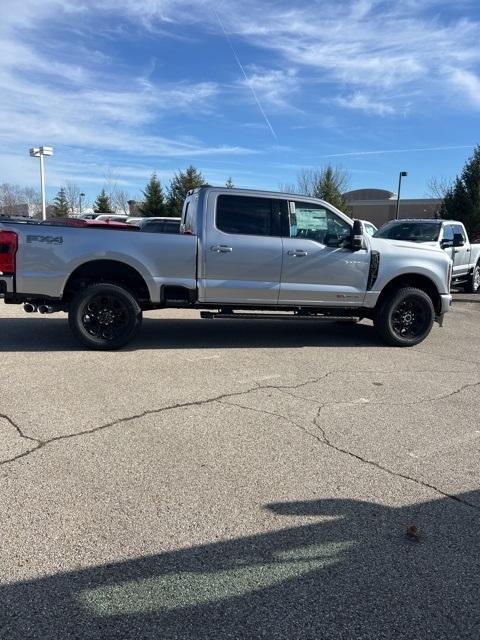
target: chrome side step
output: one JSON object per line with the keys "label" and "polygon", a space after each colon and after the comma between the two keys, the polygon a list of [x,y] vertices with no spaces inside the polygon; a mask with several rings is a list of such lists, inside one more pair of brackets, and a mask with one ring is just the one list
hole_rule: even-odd
{"label": "chrome side step", "polygon": [[293,320],[334,322],[352,322],[357,320],[359,316],[342,316],[326,315],[275,313],[248,313],[236,312],[226,313],[205,311],[201,311],[199,316],[203,319],[226,319],[255,320]]}

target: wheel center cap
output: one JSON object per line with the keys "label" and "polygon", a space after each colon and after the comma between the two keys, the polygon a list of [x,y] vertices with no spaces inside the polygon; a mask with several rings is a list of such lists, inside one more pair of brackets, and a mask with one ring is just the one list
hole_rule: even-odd
{"label": "wheel center cap", "polygon": [[113,324],[115,317],[114,312],[110,309],[104,308],[99,311],[97,317],[99,324],[104,325],[108,325]]}
{"label": "wheel center cap", "polygon": [[410,312],[405,312],[402,317],[402,321],[404,325],[411,325],[414,319],[412,312],[408,311]]}

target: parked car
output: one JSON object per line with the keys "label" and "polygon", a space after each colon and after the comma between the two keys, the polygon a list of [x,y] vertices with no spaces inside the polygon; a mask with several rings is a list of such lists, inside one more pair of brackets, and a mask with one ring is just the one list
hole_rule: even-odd
{"label": "parked car", "polygon": [[135,225],[127,224],[126,222],[111,220],[100,220],[97,219],[93,220],[86,220],[86,226],[90,228],[94,228],[113,229],[118,229],[126,231],[139,231],[139,227]]}
{"label": "parked car", "polygon": [[139,230],[137,226],[124,223],[112,220],[86,219],[74,218],[52,218],[41,222],[42,225],[55,226],[62,226],[82,228],[97,228],[133,230]]}
{"label": "parked car", "polygon": [[166,217],[164,218],[144,218],[143,220],[136,223],[142,232],[159,233],[164,233],[177,234],[180,230],[180,224],[181,218]]}
{"label": "parked car", "polygon": [[90,213],[84,213],[77,217],[80,219],[84,219],[86,220],[91,219],[89,220],[95,219],[102,214],[98,213],[92,212]]}
{"label": "parked car", "polygon": [[189,193],[184,204],[179,234],[137,234],[128,236],[111,227],[99,233],[94,228],[56,227],[38,229],[8,222],[0,222],[0,290],[7,304],[26,304],[25,310],[67,311],[72,332],[84,344],[93,349],[115,349],[127,344],[139,332],[143,310],[162,308],[188,308],[200,310],[203,318],[240,318],[306,320],[367,318],[372,320],[382,339],[389,345],[412,346],[425,339],[435,321],[441,323],[452,301],[449,291],[451,260],[441,248],[392,241],[365,235],[361,221],[355,221],[322,200],[273,192],[207,187],[202,187]]}
{"label": "parked car", "polygon": [[129,216],[122,214],[101,214],[94,218],[98,221],[108,221],[127,222]]}
{"label": "parked car", "polygon": [[149,217],[145,216],[143,217],[134,217],[128,218],[127,223],[139,226],[142,231],[164,233],[179,233],[181,217]]}
{"label": "parked car", "polygon": [[6,214],[0,214],[0,222],[5,221],[16,222],[22,224],[38,224],[39,220],[30,217],[18,216]]}
{"label": "parked car", "polygon": [[461,222],[453,220],[406,219],[404,220],[394,220],[387,223],[376,232],[375,237],[391,240],[398,240],[418,243],[443,249],[453,261],[452,280],[452,286],[462,286],[466,292],[475,293],[480,290],[480,244],[471,244],[464,226]]}

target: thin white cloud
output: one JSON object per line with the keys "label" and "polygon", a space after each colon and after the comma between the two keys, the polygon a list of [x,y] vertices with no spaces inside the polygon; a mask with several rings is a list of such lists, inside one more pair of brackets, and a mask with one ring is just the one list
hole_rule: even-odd
{"label": "thin white cloud", "polygon": [[447,72],[451,83],[457,88],[456,99],[467,100],[472,106],[480,108],[480,76],[472,72],[465,69],[454,69]]}
{"label": "thin white cloud", "polygon": [[275,111],[288,112],[300,111],[292,106],[292,97],[299,92],[301,84],[295,69],[265,69],[256,65],[250,65],[248,68],[248,82],[244,80],[239,83],[255,89],[256,94],[261,98],[262,102],[266,104]]}
{"label": "thin white cloud", "polygon": [[363,111],[367,113],[381,116],[392,115],[396,113],[396,109],[390,104],[371,98],[364,94],[356,91],[354,94],[345,97],[341,96],[336,98],[335,102],[340,106],[344,108]]}

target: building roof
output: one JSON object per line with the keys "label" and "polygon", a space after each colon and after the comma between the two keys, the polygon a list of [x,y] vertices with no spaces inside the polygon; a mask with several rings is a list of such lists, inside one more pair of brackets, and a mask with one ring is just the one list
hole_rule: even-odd
{"label": "building roof", "polygon": [[353,200],[359,201],[362,200],[390,200],[396,198],[396,194],[392,192],[386,190],[374,188],[363,188],[365,189],[360,189],[348,191],[343,194],[343,198],[348,201]]}

